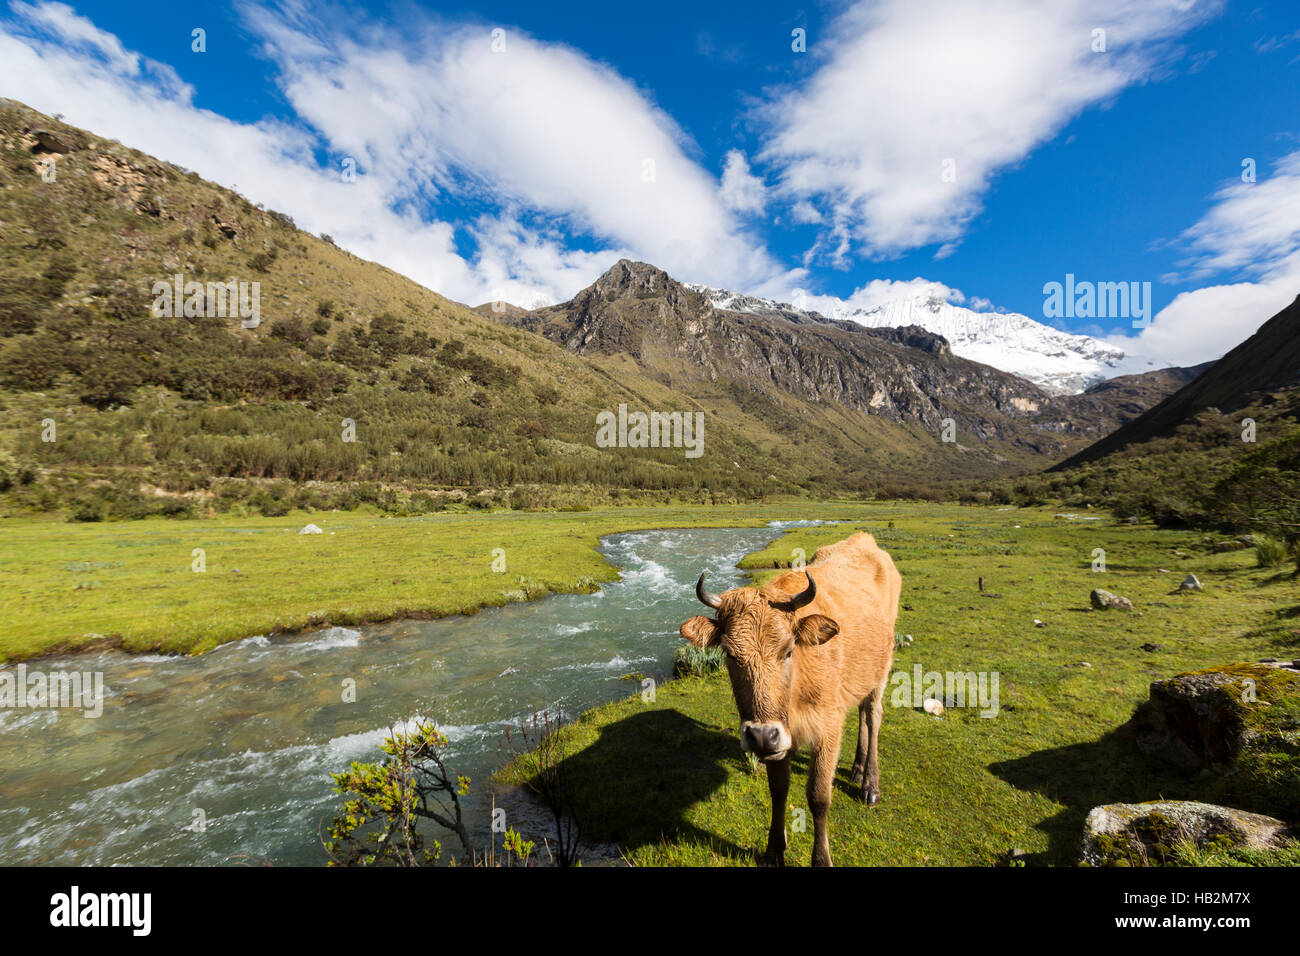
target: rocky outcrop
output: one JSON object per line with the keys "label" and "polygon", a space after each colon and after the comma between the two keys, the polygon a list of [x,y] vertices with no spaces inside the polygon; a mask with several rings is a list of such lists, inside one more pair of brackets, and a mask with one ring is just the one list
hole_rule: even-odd
{"label": "rocky outcrop", "polygon": [[1300,835],[1294,827],[1273,817],[1205,803],[1190,801],[1159,801],[1139,804],[1113,804],[1096,807],[1088,814],[1084,825],[1082,863],[1094,866],[1108,865],[1131,866],[1162,865],[1173,862],[1180,845],[1203,850],[1275,850],[1294,842]]}

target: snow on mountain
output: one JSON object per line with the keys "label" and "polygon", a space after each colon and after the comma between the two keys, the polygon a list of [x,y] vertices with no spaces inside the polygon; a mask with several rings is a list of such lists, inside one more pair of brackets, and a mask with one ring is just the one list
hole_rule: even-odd
{"label": "snow on mountain", "polygon": [[[1076,394],[1105,379],[1167,367],[1173,365],[1130,354],[1120,348],[1090,336],[1065,332],[1017,313],[977,312],[935,297],[913,296],[893,300],[871,310],[832,308],[825,317],[852,321],[871,328],[916,325],[947,338],[954,354],[1025,378],[1052,394]],[[692,289],[705,295],[717,309],[757,314],[789,312],[813,316],[824,315],[783,303],[692,284]]]}

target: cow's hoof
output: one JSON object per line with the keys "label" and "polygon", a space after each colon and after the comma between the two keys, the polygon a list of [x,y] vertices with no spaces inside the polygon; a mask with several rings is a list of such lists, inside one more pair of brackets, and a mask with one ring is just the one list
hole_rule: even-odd
{"label": "cow's hoof", "polygon": [[881,795],[878,787],[870,786],[864,786],[861,795],[861,800],[868,806],[876,806],[880,801]]}
{"label": "cow's hoof", "polygon": [[852,786],[860,786],[864,783],[865,771],[864,769],[854,768],[851,772],[849,780]]}
{"label": "cow's hoof", "polygon": [[761,867],[785,867],[784,853],[764,852],[758,856],[758,865]]}

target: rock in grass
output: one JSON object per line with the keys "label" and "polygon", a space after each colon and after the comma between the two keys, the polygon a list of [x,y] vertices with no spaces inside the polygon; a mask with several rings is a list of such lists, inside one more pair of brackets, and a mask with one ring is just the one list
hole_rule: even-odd
{"label": "rock in grass", "polygon": [[1133,610],[1133,603],[1128,599],[1103,589],[1094,589],[1089,596],[1093,608],[1100,610],[1116,609],[1121,610]]}
{"label": "rock in grass", "polygon": [[937,716],[942,716],[945,708],[942,702],[934,698],[926,698],[923,703],[923,709],[925,713]]}
{"label": "rock in grass", "polygon": [[1196,794],[1227,803],[1236,803],[1286,818],[1300,817],[1300,750],[1295,743],[1296,726],[1300,726],[1300,669],[1292,660],[1229,664],[1201,671],[1181,674],[1151,683],[1149,699],[1138,706],[1131,720],[1120,729],[1143,753],[1188,770],[1211,770]]}
{"label": "rock in grass", "polygon": [[1082,856],[1084,864],[1128,866],[1162,865],[1173,861],[1175,849],[1181,844],[1199,849],[1220,850],[1273,850],[1287,845],[1300,835],[1281,820],[1268,816],[1196,801],[1158,801],[1153,803],[1104,805],[1092,809],[1085,820]]}
{"label": "rock in grass", "polygon": [[1189,573],[1180,585],[1179,588],[1180,591],[1199,591],[1203,590],[1202,586],[1197,577],[1193,574]]}
{"label": "rock in grass", "polygon": [[313,523],[309,523],[299,531],[299,535],[314,534],[321,534],[323,533],[322,529]]}

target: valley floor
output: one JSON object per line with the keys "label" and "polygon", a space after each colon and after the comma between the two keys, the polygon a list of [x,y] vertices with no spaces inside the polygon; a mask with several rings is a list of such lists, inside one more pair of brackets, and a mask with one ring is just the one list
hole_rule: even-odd
{"label": "valley floor", "polygon": [[[831,818],[831,846],[838,864],[990,864],[1021,848],[1031,863],[1074,864],[1085,813],[1101,803],[1169,798],[1212,798],[1214,782],[1159,768],[1115,733],[1156,678],[1224,663],[1300,654],[1300,588],[1290,569],[1258,569],[1253,550],[1214,553],[1214,536],[1119,523],[1104,515],[1062,516],[1053,510],[908,503],[839,503],[790,500],[761,505],[608,509],[569,513],[462,513],[402,519],[357,512],[294,514],[285,517],[77,524],[23,518],[0,521],[0,661],[10,662],[54,651],[115,644],[128,651],[199,652],[248,635],[398,617],[450,615],[556,592],[589,590],[617,576],[597,550],[600,536],[620,531],[686,526],[753,527],[779,520],[840,519],[846,524],[791,529],[742,563],[761,582],[774,568],[860,529],[872,532],[898,565],[904,584],[898,632],[914,640],[897,652],[895,672],[974,672],[997,677],[997,716],[962,707],[931,717],[908,700],[888,701],[881,735],[882,803],[870,811],[852,798],[847,777],[856,738],[856,715],[848,719]],[[616,842],[635,864],[751,864],[767,832],[767,788],[762,770],[751,772],[737,745],[735,707],[724,675],[714,674],[664,683],[649,704],[638,695],[588,712],[568,728],[571,779],[592,802],[582,821],[588,840]],[[1100,586],[1133,600],[1132,612],[1090,610],[1089,591]],[[806,865],[812,841],[792,820],[788,864]],[[801,805],[807,757],[796,757],[791,807]],[[1178,594],[1177,585],[1191,571],[1205,590]],[[501,778],[519,781],[525,769],[515,764]],[[299,535],[309,521],[324,533]],[[1102,549],[1106,571],[1093,570]]]}

